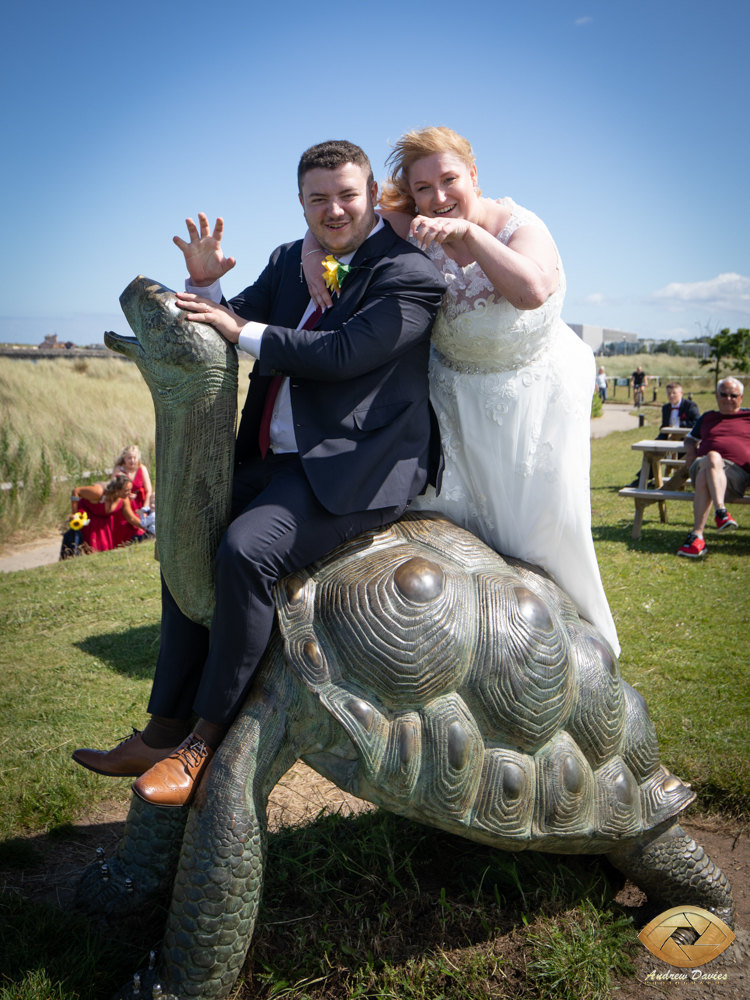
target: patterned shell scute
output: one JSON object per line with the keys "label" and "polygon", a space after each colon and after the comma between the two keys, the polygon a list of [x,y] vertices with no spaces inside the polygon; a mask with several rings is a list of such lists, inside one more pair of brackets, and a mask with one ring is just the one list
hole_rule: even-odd
{"label": "patterned shell scute", "polygon": [[535,792],[535,770],[533,758],[511,750],[494,748],[486,751],[480,788],[476,799],[472,826],[497,836],[523,840],[530,837],[534,810]]}
{"label": "patterned shell scute", "polygon": [[321,701],[343,727],[349,737],[357,748],[364,777],[371,782],[377,773],[387,747],[390,726],[387,718],[370,702],[341,686],[329,685],[320,691]]}
{"label": "patterned shell scute", "polygon": [[378,699],[391,711],[417,709],[454,687],[464,671],[476,620],[472,591],[467,587],[459,566],[433,557],[431,552],[415,554],[413,548],[399,545],[369,554],[367,560],[351,560],[347,566],[347,583],[343,587],[339,578],[331,577],[319,583],[317,605],[318,620],[336,651],[341,676]]}
{"label": "patterned shell scute", "polygon": [[623,681],[622,685],[626,710],[623,738],[620,752],[625,762],[640,783],[653,776],[660,769],[660,759],[658,743],[655,728],[649,714],[645,699],[638,691]]}
{"label": "patterned shell scute", "polygon": [[479,572],[475,579],[479,612],[479,641],[472,665],[459,692],[475,714],[482,729],[489,739],[515,749],[533,753],[547,742],[562,726],[569,713],[574,692],[575,675],[572,669],[568,635],[553,609],[515,577],[499,577]]}
{"label": "patterned shell scute", "polygon": [[538,568],[522,560],[506,556],[502,558],[508,567],[513,569],[523,582],[523,585],[535,593],[546,603],[554,608],[559,618],[569,627],[579,625],[581,621],[574,604],[565,592],[560,589],[548,575]]}
{"label": "patterned shell scute", "polygon": [[596,785],[596,796],[597,828],[601,836],[609,836],[613,839],[638,835],[641,828],[640,802],[637,782],[620,757],[613,757],[595,773]]}
{"label": "patterned shell scute", "polygon": [[534,827],[541,837],[553,835],[554,839],[579,838],[593,834],[595,815],[594,776],[586,758],[568,733],[562,730],[535,756],[537,791]]}
{"label": "patterned shell scute", "polygon": [[424,729],[424,751],[421,790],[423,812],[442,821],[446,818],[463,820],[467,818],[476,796],[481,778],[484,747],[482,737],[471,714],[461,698],[454,694],[436,700],[421,712]]}
{"label": "patterned shell scute", "polygon": [[577,676],[579,687],[584,695],[575,700],[566,728],[582,750],[593,768],[598,768],[616,752],[620,745],[625,724],[626,708],[623,687],[614,656],[598,634],[589,624],[581,621],[576,629],[569,628],[577,661]]}
{"label": "patterned shell scute", "polygon": [[661,765],[658,772],[640,786],[640,797],[644,828],[650,828],[673,816],[683,809],[695,799],[696,795],[688,786]]}
{"label": "patterned shell scute", "polygon": [[376,780],[379,787],[386,788],[396,801],[406,807],[411,800],[419,778],[423,753],[423,739],[422,722],[418,712],[401,714],[394,719],[389,731],[387,745]]}
{"label": "patterned shell scute", "polygon": [[418,514],[407,514],[399,521],[397,526],[400,534],[408,541],[421,547],[425,546],[431,549],[461,566],[468,574],[483,569],[499,574],[516,575],[506,564],[505,559],[486,546],[475,536],[465,531],[457,531],[455,524],[444,516],[425,511]]}

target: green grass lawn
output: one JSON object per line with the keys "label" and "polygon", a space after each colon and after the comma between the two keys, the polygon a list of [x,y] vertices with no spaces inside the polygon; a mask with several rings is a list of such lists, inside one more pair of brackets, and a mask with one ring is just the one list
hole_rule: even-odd
{"label": "green grass lawn", "polygon": [[[605,861],[501,854],[378,811],[357,817],[320,819],[302,831],[282,831],[270,838],[268,878],[258,932],[239,997],[393,997],[428,1000],[439,997],[609,998],[613,967],[627,975],[628,952],[638,947],[626,915],[611,903],[613,888]],[[66,825],[103,799],[128,798],[130,781],[102,779],[72,764],[69,753],[78,745],[108,746],[143,722],[159,640],[159,579],[152,546],[145,545],[0,577],[0,747],[0,866],[28,862],[21,835],[48,830],[66,835]],[[750,683],[748,671],[750,511],[737,507],[740,530],[725,537],[708,532],[709,555],[699,564],[674,556],[692,522],[690,504],[669,505],[670,525],[659,524],[657,507],[647,509],[642,540],[631,541],[632,503],[619,498],[616,491],[631,480],[641,460],[629,445],[654,431],[643,428],[592,442],[593,531],[603,578],[622,641],[621,673],[645,695],[659,734],[663,761],[697,789],[700,806],[740,814],[750,805]],[[118,946],[86,921],[51,907],[0,894],[0,948],[7,956],[0,973],[0,1000],[98,1000],[111,994],[143,958],[143,929],[120,927]]]}
{"label": "green grass lawn", "polygon": [[708,555],[700,562],[677,558],[675,553],[693,524],[691,503],[667,504],[669,524],[661,525],[656,504],[646,509],[641,540],[632,541],[633,502],[620,499],[616,490],[631,481],[640,464],[640,455],[630,451],[630,444],[652,434],[653,429],[642,428],[592,441],[592,525],[602,576],[618,628],[622,649],[620,665],[624,677],[644,694],[656,724],[664,763],[695,786],[702,805],[726,811],[747,811],[750,804],[750,674],[748,648],[750,633],[749,563],[750,551],[750,512],[742,506],[734,509],[741,526],[737,532],[721,535],[707,528]]}
{"label": "green grass lawn", "polygon": [[[669,525],[659,524],[657,506],[648,507],[641,540],[630,540],[633,504],[618,497],[617,488],[631,480],[641,458],[629,446],[650,431],[639,429],[592,442],[592,488],[593,530],[603,578],[622,642],[622,675],[645,695],[656,723],[665,763],[696,787],[703,804],[726,810],[746,810],[750,802],[750,672],[748,668],[750,511],[737,507],[741,529],[729,535],[707,534],[709,555],[699,564],[674,556],[692,522],[690,504],[669,504]],[[2,759],[0,766],[0,838],[66,823],[101,797],[126,796],[129,783],[105,781],[70,763],[70,751],[80,745],[107,746],[134,726],[142,727],[159,640],[158,568],[151,546],[145,545],[3,576],[0,580]]]}
{"label": "green grass lawn", "polygon": [[159,573],[152,544],[88,556],[36,569],[3,575],[0,579],[0,674],[0,704],[2,755],[0,766],[0,839],[23,830],[38,831],[70,822],[99,799],[128,796],[130,781],[104,780],[72,763],[70,753],[78,746],[110,746],[116,737],[128,735],[131,724],[142,727],[159,641]]}

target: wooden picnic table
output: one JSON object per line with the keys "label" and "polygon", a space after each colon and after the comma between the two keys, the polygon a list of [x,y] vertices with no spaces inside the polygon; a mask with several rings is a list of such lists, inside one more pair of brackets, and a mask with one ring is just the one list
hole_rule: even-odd
{"label": "wooden picnic table", "polygon": [[690,434],[692,428],[680,427],[662,426],[659,433],[669,435],[670,438],[677,440],[681,440]]}
{"label": "wooden picnic table", "polygon": [[[668,523],[666,501],[692,502],[695,493],[684,489],[688,482],[688,471],[683,456],[687,449],[684,440],[643,440],[632,444],[632,450],[641,451],[643,455],[638,487],[626,487],[618,491],[621,497],[635,500],[635,515],[632,532],[632,539],[640,538],[645,508],[654,502],[659,505],[660,519],[661,523]],[[670,431],[681,434],[684,438],[689,432],[690,428],[661,428],[662,433]],[[668,481],[664,484],[662,470],[665,465],[676,470]],[[750,495],[734,500],[726,500],[727,503],[749,505]],[[652,466],[655,489],[648,489],[648,482]]]}
{"label": "wooden picnic table", "polygon": [[[663,485],[663,479],[661,465],[662,460],[684,455],[686,448],[684,441],[672,440],[642,440],[631,445],[632,450],[643,452],[642,466],[640,471],[638,489],[646,489],[650,477],[650,472],[653,465],[655,487],[660,490]],[[666,522],[666,516],[662,520]]]}
{"label": "wooden picnic table", "polygon": [[[661,523],[668,523],[666,500],[675,498],[656,495],[652,498],[647,495],[658,490],[662,495],[665,487],[661,463],[669,459],[669,466],[675,466],[680,471],[670,478],[666,488],[673,487],[672,493],[683,490],[687,478],[681,473],[685,463],[681,456],[686,452],[686,446],[683,441],[673,440],[642,440],[631,445],[632,450],[641,451],[643,455],[637,490],[627,493],[620,491],[620,496],[632,496],[635,501],[635,514],[632,537],[636,538],[640,537],[645,508],[652,502],[658,503]],[[655,491],[647,490],[652,468],[654,481]],[[673,431],[688,430],[677,428],[667,428]]]}

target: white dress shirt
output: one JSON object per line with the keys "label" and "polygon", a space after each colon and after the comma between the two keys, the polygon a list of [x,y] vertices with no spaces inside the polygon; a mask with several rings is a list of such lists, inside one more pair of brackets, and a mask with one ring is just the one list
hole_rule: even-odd
{"label": "white dress shirt", "polygon": [[[298,452],[294,428],[289,379],[285,377],[275,400],[270,427],[270,449],[276,454]],[[255,358],[260,358],[262,338],[267,324],[250,321],[243,328],[239,336],[238,347]],[[207,287],[192,287],[188,277],[185,281],[185,290],[205,297],[217,303],[221,303],[222,293],[219,279]],[[316,309],[315,303],[311,299],[296,329],[300,330]],[[383,219],[376,214],[377,222],[366,239],[368,239],[384,228]],[[337,258],[341,264],[349,264],[357,251]]]}
{"label": "white dress shirt", "polygon": [[670,416],[669,427],[680,427],[680,419],[679,412],[680,404],[677,404],[677,406],[672,406]]}

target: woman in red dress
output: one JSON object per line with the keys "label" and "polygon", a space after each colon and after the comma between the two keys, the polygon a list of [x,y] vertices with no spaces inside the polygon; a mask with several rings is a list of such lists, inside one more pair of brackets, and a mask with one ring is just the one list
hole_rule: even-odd
{"label": "woman in red dress", "polygon": [[127,475],[132,484],[132,492],[135,496],[131,498],[134,510],[138,512],[141,508],[151,506],[153,490],[151,481],[147,467],[142,463],[140,449],[136,445],[124,448],[113,469],[113,475]]}
{"label": "woman in red dress", "polygon": [[89,518],[89,523],[81,529],[82,546],[86,552],[105,551],[115,548],[118,543],[114,523],[117,516],[125,520],[131,530],[131,537],[137,527],[140,531],[140,522],[133,510],[130,498],[131,492],[131,482],[127,476],[118,475],[108,482],[76,487],[72,490],[71,497],[72,513],[85,512]]}
{"label": "woman in red dress", "polygon": [[[150,509],[153,491],[148,469],[141,461],[141,455],[139,447],[134,445],[124,449],[115,464],[112,475],[125,475],[131,480],[131,505],[137,517],[144,508]],[[115,515],[113,524],[114,542],[115,547],[130,543],[133,539],[142,540],[147,533],[139,527],[136,529],[123,512]]]}

